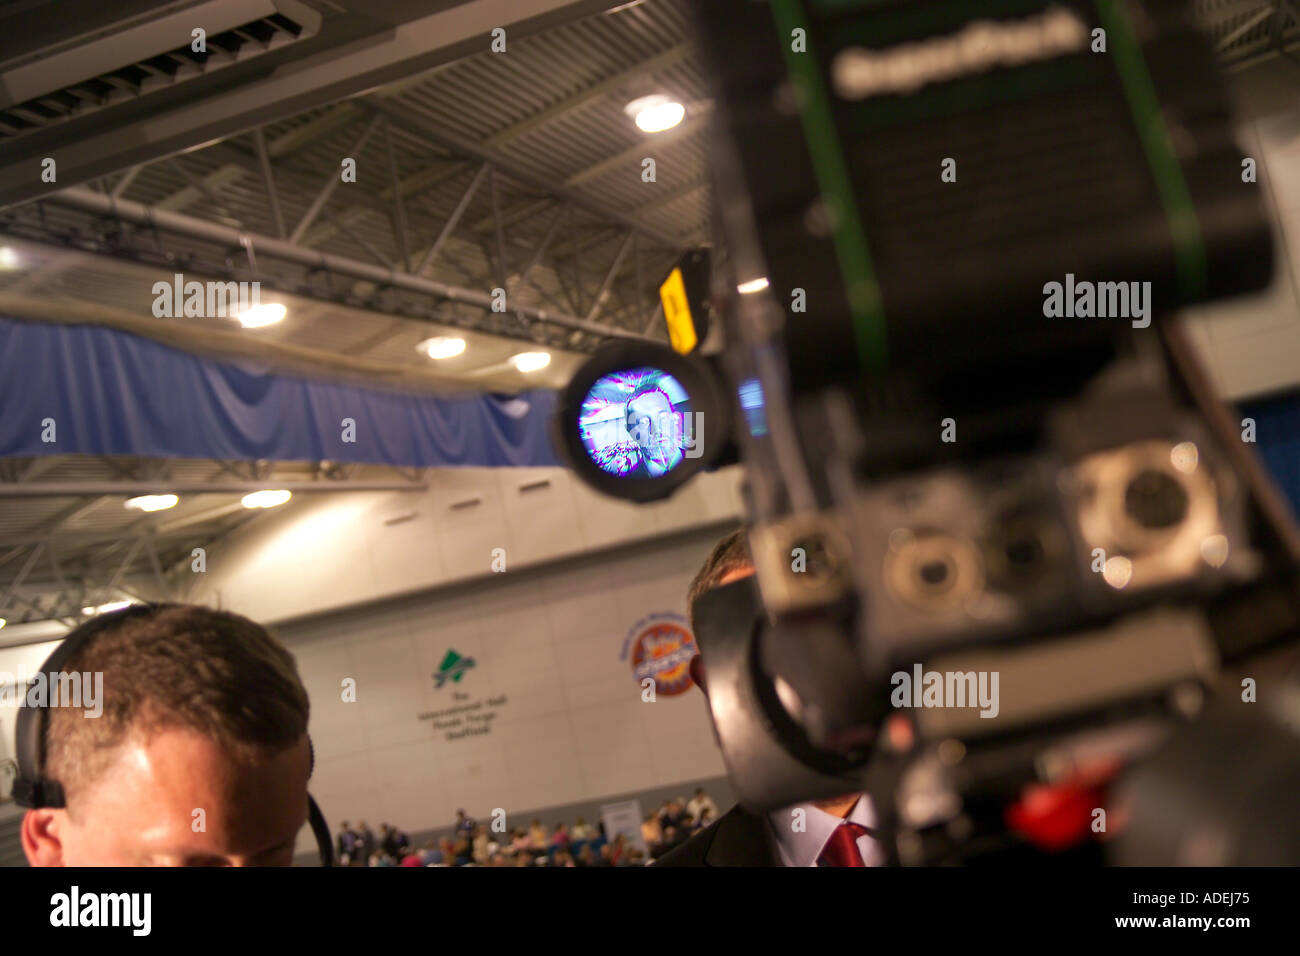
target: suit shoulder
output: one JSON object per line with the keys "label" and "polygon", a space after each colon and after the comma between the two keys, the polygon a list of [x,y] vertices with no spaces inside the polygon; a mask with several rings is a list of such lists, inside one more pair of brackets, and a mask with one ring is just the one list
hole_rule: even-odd
{"label": "suit shoulder", "polygon": [[738,804],[712,824],[658,860],[655,865],[682,866],[780,866],[779,860],[760,816],[748,812]]}
{"label": "suit shoulder", "polygon": [[705,857],[713,839],[715,829],[717,825],[716,820],[715,823],[693,835],[687,840],[655,861],[652,866],[673,866],[684,867],[705,865]]}

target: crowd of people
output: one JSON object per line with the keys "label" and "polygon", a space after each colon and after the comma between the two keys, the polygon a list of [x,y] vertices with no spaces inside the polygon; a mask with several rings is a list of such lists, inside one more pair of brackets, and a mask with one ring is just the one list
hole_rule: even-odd
{"label": "crowd of people", "polygon": [[561,820],[551,829],[535,817],[528,826],[501,832],[472,818],[458,809],[454,832],[415,848],[406,832],[383,822],[378,835],[362,820],[355,826],[344,820],[337,837],[336,850],[341,866],[557,866],[561,867],[608,866],[644,866],[663,855],[715,820],[718,807],[701,787],[691,799],[669,799],[642,821],[640,842],[621,833],[610,838],[602,821],[590,824],[580,817],[571,825]]}
{"label": "crowd of people", "polygon": [[695,833],[711,824],[717,817],[717,806],[702,788],[697,788],[693,797],[689,800],[676,799],[667,801],[657,810],[647,815],[641,826],[642,841],[647,848],[650,860],[657,859],[683,843]]}

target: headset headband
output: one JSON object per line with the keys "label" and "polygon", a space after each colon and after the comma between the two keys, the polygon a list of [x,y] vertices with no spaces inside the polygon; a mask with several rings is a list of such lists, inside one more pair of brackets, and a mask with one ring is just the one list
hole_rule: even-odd
{"label": "headset headband", "polygon": [[[66,795],[60,782],[44,777],[46,758],[46,732],[48,727],[50,702],[32,707],[24,700],[18,710],[15,730],[18,773],[13,785],[12,796],[18,805],[34,809],[66,807]],[[60,643],[37,671],[46,675],[50,686],[54,686],[65,666],[97,635],[129,619],[148,616],[178,605],[162,603],[158,604],[137,604],[98,616],[72,630]]]}

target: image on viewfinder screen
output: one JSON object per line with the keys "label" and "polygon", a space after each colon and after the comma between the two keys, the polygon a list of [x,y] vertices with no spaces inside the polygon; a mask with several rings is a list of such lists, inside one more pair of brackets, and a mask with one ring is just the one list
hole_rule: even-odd
{"label": "image on viewfinder screen", "polygon": [[608,373],[597,380],[586,395],[579,416],[580,437],[587,454],[605,472],[623,478],[654,478],[660,476],[680,465],[687,447],[687,417],[691,412],[690,397],[678,380],[663,370],[649,366]]}

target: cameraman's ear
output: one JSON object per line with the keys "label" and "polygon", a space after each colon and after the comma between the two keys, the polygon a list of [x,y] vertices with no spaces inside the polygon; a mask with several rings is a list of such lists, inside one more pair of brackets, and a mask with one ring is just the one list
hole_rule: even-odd
{"label": "cameraman's ear", "polygon": [[705,669],[702,657],[698,652],[691,659],[689,663],[689,672],[692,680],[701,690],[707,698],[707,688],[705,680]]}
{"label": "cameraman's ear", "polygon": [[26,811],[20,830],[21,843],[29,864],[34,867],[52,867],[63,866],[63,853],[61,840],[58,835],[60,825],[66,817],[66,811],[47,808]]}

